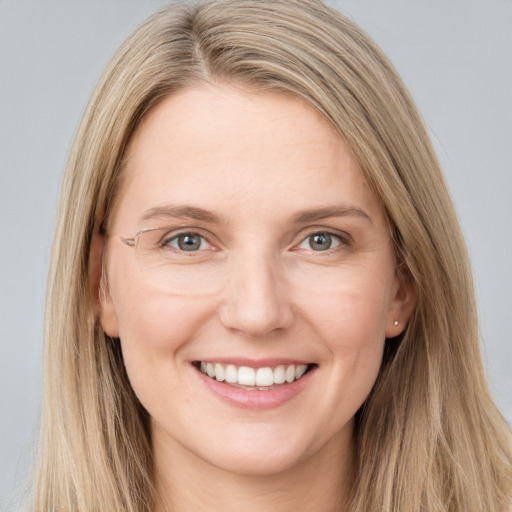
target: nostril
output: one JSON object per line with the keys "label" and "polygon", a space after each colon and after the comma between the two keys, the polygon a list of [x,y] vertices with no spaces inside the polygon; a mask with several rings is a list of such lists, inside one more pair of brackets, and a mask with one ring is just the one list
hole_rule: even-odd
{"label": "nostril", "polygon": [[233,267],[233,273],[224,290],[223,297],[223,304],[219,310],[220,320],[227,329],[240,331],[250,338],[257,338],[268,335],[276,330],[281,330],[290,326],[293,320],[293,314],[290,301],[290,297],[283,288],[283,279],[278,276],[272,262],[268,260],[262,261],[262,254],[258,250],[258,253],[240,255]]}
{"label": "nostril", "polygon": [[293,314],[288,304],[283,303],[258,305],[253,303],[249,304],[241,300],[233,304],[227,306],[221,313],[221,321],[226,328],[243,332],[248,338],[259,338],[270,335],[275,331],[281,331],[289,327],[293,321]]}

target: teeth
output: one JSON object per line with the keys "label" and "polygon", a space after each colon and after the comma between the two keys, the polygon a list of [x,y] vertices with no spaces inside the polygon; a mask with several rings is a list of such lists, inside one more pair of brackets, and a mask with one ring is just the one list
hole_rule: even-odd
{"label": "teeth", "polygon": [[240,367],[238,370],[238,383],[241,385],[254,386],[256,382],[255,369],[248,367]]}
{"label": "teeth", "polygon": [[274,370],[274,383],[277,384],[282,384],[286,381],[285,374],[285,367],[281,365],[281,366],[276,367]]}
{"label": "teeth", "polygon": [[270,386],[274,384],[274,379],[273,370],[268,367],[263,368],[259,368],[256,372],[256,385],[265,387],[266,386]]}
{"label": "teeth", "polygon": [[227,383],[237,383],[238,381],[238,373],[237,368],[233,365],[227,365],[225,373],[225,379]]}
{"label": "teeth", "polygon": [[224,381],[225,379],[225,374],[223,366],[221,364],[217,363],[214,368],[215,370],[215,378],[219,381]]}
{"label": "teeth", "polygon": [[252,387],[262,390],[268,390],[269,387],[276,385],[287,383],[291,383],[301,378],[307,370],[308,366],[304,364],[300,365],[280,365],[274,368],[268,367],[264,367],[255,369],[250,367],[245,366],[237,367],[231,364],[226,365],[218,363],[201,362],[199,366],[201,372],[218,381]]}
{"label": "teeth", "polygon": [[295,379],[297,380],[301,378],[303,376],[307,369],[307,365],[297,365],[295,371]]}

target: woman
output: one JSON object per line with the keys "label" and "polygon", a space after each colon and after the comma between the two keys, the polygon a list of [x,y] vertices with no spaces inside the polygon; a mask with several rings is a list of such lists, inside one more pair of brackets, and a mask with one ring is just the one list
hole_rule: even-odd
{"label": "woman", "polygon": [[46,399],[34,510],[230,510],[244,506],[247,510],[453,511],[498,511],[510,509],[512,482],[510,431],[489,397],[480,361],[475,304],[466,251],[439,167],[414,105],[389,62],[357,27],[317,1],[217,1],[193,8],[177,5],[162,10],[141,26],[117,53],[93,95],[74,144],[64,183],[51,269],[46,330]]}

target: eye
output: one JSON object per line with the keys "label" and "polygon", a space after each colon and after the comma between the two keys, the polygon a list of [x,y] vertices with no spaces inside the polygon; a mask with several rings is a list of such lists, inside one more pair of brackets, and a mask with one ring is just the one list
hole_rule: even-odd
{"label": "eye", "polygon": [[327,232],[323,231],[324,232],[317,232],[313,233],[308,236],[299,244],[298,248],[302,249],[306,249],[316,251],[326,251],[334,248],[338,246],[342,243],[341,237],[332,233]]}
{"label": "eye", "polygon": [[180,251],[191,252],[210,249],[211,247],[210,243],[202,236],[200,234],[193,232],[187,232],[185,233],[180,233],[173,236],[166,240],[161,244],[164,246],[168,246]]}

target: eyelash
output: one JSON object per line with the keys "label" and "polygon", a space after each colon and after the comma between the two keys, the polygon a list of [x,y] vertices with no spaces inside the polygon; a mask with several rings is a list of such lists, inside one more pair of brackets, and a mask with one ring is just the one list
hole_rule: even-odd
{"label": "eyelash", "polygon": [[[324,230],[322,231],[315,231],[310,233],[305,237],[304,237],[300,243],[295,246],[300,248],[304,244],[309,243],[309,247],[304,248],[316,255],[329,255],[340,251],[348,246],[350,242],[348,237],[344,237],[339,234],[333,233],[329,231]],[[324,250],[316,250],[311,247],[312,241],[314,236],[320,236],[327,237],[335,246],[331,246]]]}
{"label": "eyelash", "polygon": [[[207,237],[196,231],[187,231],[189,230],[175,233],[168,232],[164,235],[159,243],[160,248],[164,248],[168,247],[174,249],[177,253],[190,255],[207,250],[211,250],[215,246]],[[309,242],[310,247],[304,249],[316,255],[327,255],[335,253],[350,246],[352,242],[351,237],[346,234],[343,235],[326,230],[316,230],[308,233],[299,243],[294,245],[291,250],[298,251],[301,245],[308,242],[312,237],[321,235],[326,236],[333,241],[338,241],[334,247],[330,247],[324,250],[316,250],[311,247],[311,241]],[[205,242],[211,247],[189,251],[170,245],[173,242],[184,236],[197,237],[201,238],[201,246]]]}
{"label": "eyelash", "polygon": [[200,249],[196,251],[188,251],[178,248],[174,247],[170,245],[173,241],[177,241],[181,237],[189,236],[192,237],[199,237],[201,240],[201,246],[203,241],[207,243],[210,246],[214,245],[205,236],[195,231],[180,231],[182,232],[175,233],[171,235],[168,233],[165,234],[159,244],[161,248],[172,247],[176,252],[183,253],[187,253],[191,254],[194,252],[199,252],[207,249]]}

